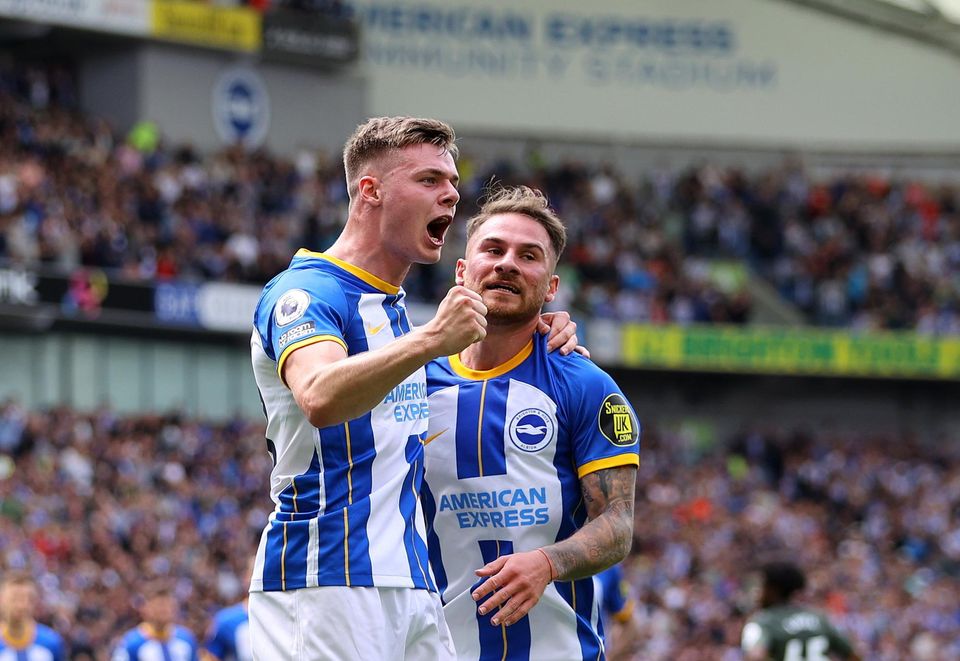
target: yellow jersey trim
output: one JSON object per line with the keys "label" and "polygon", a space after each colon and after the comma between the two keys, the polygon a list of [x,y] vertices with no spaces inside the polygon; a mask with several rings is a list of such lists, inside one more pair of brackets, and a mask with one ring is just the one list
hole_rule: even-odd
{"label": "yellow jersey trim", "polygon": [[22,636],[18,637],[13,636],[6,625],[0,626],[0,636],[5,642],[7,646],[13,650],[20,651],[24,650],[35,640],[36,632],[36,626],[34,622],[29,622]]}
{"label": "yellow jersey trim", "polygon": [[613,614],[613,619],[620,624],[628,622],[632,617],[635,607],[635,603],[631,598],[618,613]]}
{"label": "yellow jersey trim", "polygon": [[312,257],[326,260],[336,265],[352,274],[374,287],[388,294],[395,295],[399,293],[400,287],[387,282],[363,269],[325,253],[312,251],[302,247],[296,254],[297,257]]}
{"label": "yellow jersey trim", "polygon": [[482,449],[482,434],[483,428],[482,426],[484,414],[485,398],[486,387],[488,382],[484,381],[482,386],[479,409],[477,428],[477,447],[478,461],[479,477],[484,477]]}
{"label": "yellow jersey trim", "polygon": [[139,627],[140,631],[148,638],[160,642],[165,642],[171,639],[174,632],[174,628],[172,625],[164,630],[159,630],[147,622],[142,622]]}
{"label": "yellow jersey trim", "polygon": [[533,338],[516,355],[500,365],[488,370],[475,370],[465,366],[460,359],[458,354],[449,357],[451,368],[456,374],[464,378],[475,380],[484,380],[498,377],[508,372],[518,366],[532,353],[533,347]]}
{"label": "yellow jersey trim", "polygon": [[324,341],[332,341],[340,344],[349,354],[349,351],[345,343],[341,338],[331,335],[318,335],[303,339],[287,346],[281,354],[277,362],[277,372],[282,382],[286,385],[285,379],[283,377],[283,367],[288,357],[294,350],[316,343]]}
{"label": "yellow jersey trim", "polygon": [[631,465],[639,467],[639,455],[632,453],[627,453],[619,455],[596,460],[586,463],[578,468],[578,477],[582,478],[587,475],[594,472],[605,469]]}

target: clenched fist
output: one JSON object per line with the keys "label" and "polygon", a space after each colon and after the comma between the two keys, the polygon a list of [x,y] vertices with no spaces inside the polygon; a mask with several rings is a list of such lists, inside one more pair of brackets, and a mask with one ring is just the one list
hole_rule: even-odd
{"label": "clenched fist", "polygon": [[437,357],[457,354],[468,346],[485,338],[487,322],[485,317],[487,309],[478,293],[459,285],[451,288],[440,304],[435,317],[421,329],[436,343],[436,353]]}

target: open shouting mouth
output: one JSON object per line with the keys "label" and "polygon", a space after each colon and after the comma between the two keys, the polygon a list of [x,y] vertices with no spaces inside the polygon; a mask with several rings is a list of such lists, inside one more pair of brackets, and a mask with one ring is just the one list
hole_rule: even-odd
{"label": "open shouting mouth", "polygon": [[450,215],[445,215],[436,218],[429,223],[427,227],[427,232],[432,243],[438,247],[443,245],[446,232],[452,223],[454,218]]}

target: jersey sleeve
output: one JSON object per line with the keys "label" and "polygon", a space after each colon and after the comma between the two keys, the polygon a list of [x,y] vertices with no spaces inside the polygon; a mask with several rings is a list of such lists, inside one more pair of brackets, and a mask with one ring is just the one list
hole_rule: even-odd
{"label": "jersey sleeve", "polygon": [[564,409],[571,412],[568,423],[573,442],[575,460],[579,478],[602,469],[639,464],[640,423],[632,407],[613,379],[590,361],[577,356],[565,371],[568,400]]}
{"label": "jersey sleeve", "polygon": [[843,658],[850,658],[853,654],[853,648],[849,640],[831,624],[827,622],[828,637],[830,645],[830,651],[837,654]]}
{"label": "jersey sleeve", "polygon": [[751,620],[746,623],[742,631],[741,640],[741,647],[744,652],[748,652],[752,650],[759,649],[765,650],[769,649],[769,637],[765,628],[755,620]]}
{"label": "jersey sleeve", "polygon": [[629,619],[633,610],[633,603],[629,595],[629,589],[623,577],[622,570],[619,565],[615,565],[601,574],[602,579],[605,583],[603,591],[603,602],[601,606],[605,612],[617,622],[623,622]]}
{"label": "jersey sleeve", "polygon": [[51,642],[51,652],[53,657],[53,661],[67,661],[67,652],[64,640],[59,634],[53,634]]}
{"label": "jersey sleeve", "polygon": [[133,651],[131,642],[126,635],[124,638],[118,643],[113,652],[111,657],[111,661],[131,661]]}
{"label": "jersey sleeve", "polygon": [[347,349],[345,338],[347,324],[355,311],[349,307],[340,283],[332,275],[317,271],[291,271],[284,274],[265,291],[258,304],[255,319],[255,324],[267,355],[277,363],[278,373],[282,374],[283,364],[292,352],[299,348],[321,341],[335,341]]}
{"label": "jersey sleeve", "polygon": [[189,644],[191,651],[190,661],[200,661],[199,656],[199,646],[196,638],[192,632],[185,627],[178,627],[178,636],[183,640]]}
{"label": "jersey sleeve", "polygon": [[202,646],[201,657],[207,659],[211,658],[221,660],[225,658],[226,653],[226,649],[224,637],[224,628],[219,618],[215,618],[206,635]]}

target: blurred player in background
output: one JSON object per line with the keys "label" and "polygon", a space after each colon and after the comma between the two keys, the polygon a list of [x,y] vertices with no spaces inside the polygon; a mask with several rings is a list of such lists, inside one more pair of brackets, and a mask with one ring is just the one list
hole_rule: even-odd
{"label": "blurred player in background", "polygon": [[67,658],[61,636],[48,627],[34,620],[38,599],[38,590],[34,579],[28,574],[17,572],[11,572],[0,578],[0,661],[66,661]]}
{"label": "blurred player in background", "polygon": [[460,658],[596,659],[603,656],[592,575],[624,559],[632,543],[634,497],[640,429],[634,412],[613,380],[584,356],[549,353],[545,341],[536,331],[542,306],[554,298],[559,281],[554,269],[565,244],[566,229],[538,191],[521,187],[495,190],[468,224],[466,256],[457,262],[457,282],[478,294],[487,308],[487,337],[458,353],[428,364],[430,431],[424,446],[427,467],[425,497],[431,561]]}
{"label": "blurred player in background", "polygon": [[623,574],[622,564],[618,563],[601,572],[593,577],[601,622],[605,653],[608,661],[617,661],[630,658],[633,645],[639,632],[634,624],[633,615],[636,604],[630,593],[630,588]]}
{"label": "blurred player in background", "polygon": [[[202,661],[252,661],[253,657],[250,637],[248,607],[248,599],[244,598],[241,602],[224,608],[215,614],[206,635],[200,654]],[[253,569],[252,559],[247,569],[248,581]]]}
{"label": "blurred player in background", "polygon": [[256,311],[252,347],[253,367],[267,418],[267,440],[274,462],[270,493],[277,506],[262,536],[252,580],[249,612],[254,659],[448,659],[454,652],[429,566],[419,497],[428,414],[424,365],[434,358],[454,354],[485,335],[485,308],[479,294],[457,285],[441,302],[435,318],[421,328],[410,328],[400,285],[413,263],[437,263],[458,202],[455,134],[449,126],[435,119],[375,118],[360,126],[345,145],[344,164],[350,201],[348,219],[340,236],[325,253],[299,250],[288,269],[266,284]]}
{"label": "blurred player in background", "polygon": [[147,589],[145,599],[139,609],[143,622],[126,633],[113,653],[111,661],[198,661],[198,647],[194,635],[186,628],[176,624],[179,609],[175,597],[170,589],[165,586],[154,586]]}
{"label": "blurred player in background", "polygon": [[801,569],[793,563],[777,561],[765,564],[760,568],[761,579],[760,610],[749,619],[742,632],[742,647],[747,661],[822,661],[829,658],[859,659],[848,640],[836,630],[823,613],[794,603],[792,598],[805,587],[806,579]]}
{"label": "blurred player in background", "polygon": [[251,648],[247,599],[242,602],[222,609],[214,616],[210,629],[204,641],[200,656],[203,661],[252,661],[253,657]]}

